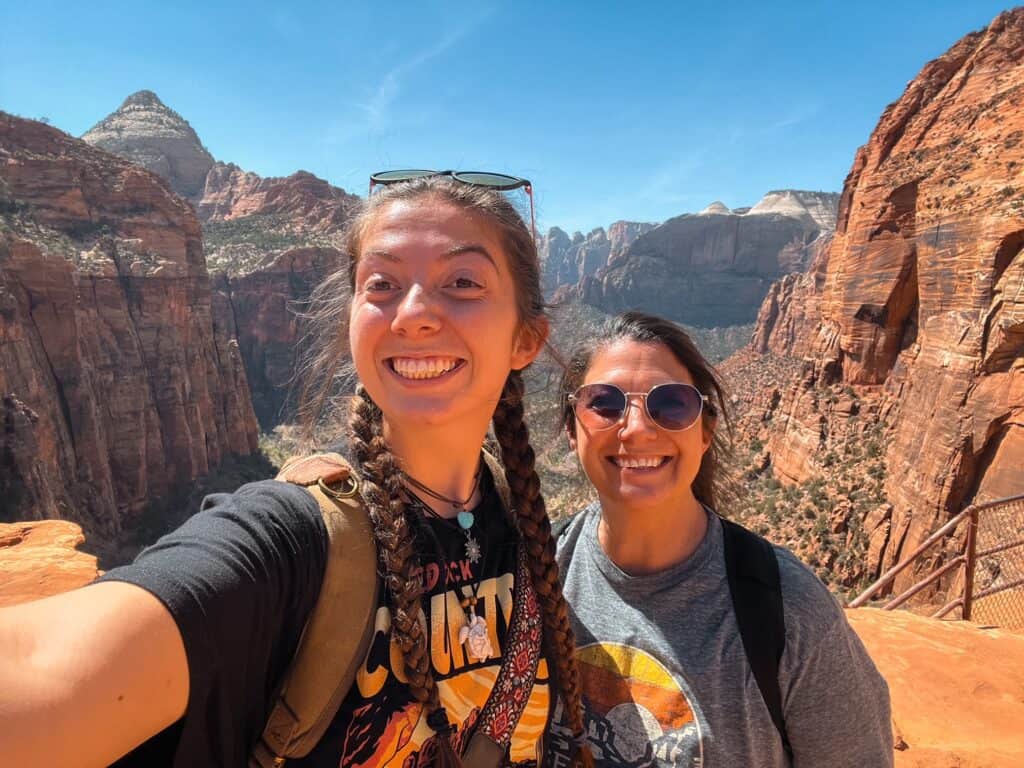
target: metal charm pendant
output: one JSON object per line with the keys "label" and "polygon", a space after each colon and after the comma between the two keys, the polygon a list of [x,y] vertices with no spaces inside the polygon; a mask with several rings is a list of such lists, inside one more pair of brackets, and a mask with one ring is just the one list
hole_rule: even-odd
{"label": "metal charm pendant", "polygon": [[459,642],[466,646],[467,653],[471,661],[482,661],[494,656],[493,648],[490,641],[486,620],[474,612],[467,612],[467,624],[462,627],[459,633]]}
{"label": "metal charm pendant", "polygon": [[471,564],[475,564],[481,560],[482,552],[479,542],[467,531],[467,535],[465,545],[465,550],[466,556]]}

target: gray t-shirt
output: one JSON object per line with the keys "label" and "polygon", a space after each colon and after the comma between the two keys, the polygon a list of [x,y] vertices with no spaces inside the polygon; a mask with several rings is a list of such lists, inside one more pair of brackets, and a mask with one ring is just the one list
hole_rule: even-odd
{"label": "gray t-shirt", "polygon": [[[558,558],[577,641],[589,740],[599,766],[679,766],[706,768],[816,766],[869,768],[894,765],[888,688],[834,598],[812,572],[786,549],[776,547],[782,585],[786,630],[786,649],[780,663],[779,678],[788,735],[795,755],[790,764],[746,658],[731,601],[725,569],[722,526],[717,516],[709,513],[708,533],[690,558],[664,571],[644,576],[628,576],[609,559],[596,539],[600,510],[594,504],[574,519],[559,541]],[[558,709],[549,739],[555,767],[567,765],[569,732]]]}

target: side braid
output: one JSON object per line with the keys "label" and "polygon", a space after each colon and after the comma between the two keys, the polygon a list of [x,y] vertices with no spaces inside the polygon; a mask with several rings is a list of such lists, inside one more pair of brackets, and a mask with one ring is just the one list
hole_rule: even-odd
{"label": "side braid", "polygon": [[441,706],[438,688],[433,678],[422,609],[422,569],[416,551],[414,533],[406,515],[400,464],[388,447],[383,436],[381,411],[360,384],[352,400],[349,425],[353,453],[361,468],[361,494],[370,517],[384,570],[385,585],[392,604],[391,632],[402,653],[409,688],[414,698],[425,706],[428,724],[437,732],[438,745],[434,762],[438,768],[460,765],[450,742],[451,727]]}
{"label": "side braid", "polygon": [[[523,404],[524,382],[520,371],[511,371],[494,414],[495,435],[500,446],[507,480],[511,494],[512,511],[526,546],[532,579],[543,613],[549,670],[553,668],[563,701],[569,726],[577,737],[584,734],[584,727],[579,669],[575,657],[575,641],[555,559],[555,546],[535,464],[535,455],[529,440],[529,432],[525,422]],[[590,768],[594,763],[589,747],[577,741],[573,764]]]}
{"label": "side braid", "polygon": [[394,493],[396,484],[400,484],[398,463],[382,439],[380,427],[381,412],[360,386],[353,400],[350,424],[353,452],[362,469],[362,493],[373,527],[384,569],[385,585],[393,602],[392,634],[402,651],[410,688],[415,698],[424,703],[430,699],[433,687],[425,636],[420,620],[422,613],[422,580],[415,576],[418,567],[414,535],[405,515],[404,502]]}

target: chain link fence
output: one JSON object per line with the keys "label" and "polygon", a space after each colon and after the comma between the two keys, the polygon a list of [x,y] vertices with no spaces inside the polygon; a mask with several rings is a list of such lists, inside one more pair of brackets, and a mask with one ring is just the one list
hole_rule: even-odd
{"label": "chain link fence", "polygon": [[969,609],[970,621],[983,625],[990,625],[1012,629],[1024,629],[1024,499],[1019,498],[978,511],[973,591]]}

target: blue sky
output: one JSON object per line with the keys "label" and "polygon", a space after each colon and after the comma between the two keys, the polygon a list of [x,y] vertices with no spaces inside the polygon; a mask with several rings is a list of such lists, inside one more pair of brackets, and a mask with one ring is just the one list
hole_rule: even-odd
{"label": "blue sky", "polygon": [[896,99],[922,66],[968,32],[985,27],[1007,4],[978,0],[830,3],[650,2],[516,3],[359,2],[323,3],[53,3],[41,1],[0,6],[0,109],[29,117],[45,116],[70,134],[81,135],[135,91],[148,87],[190,122],[213,155],[263,175],[286,175],[303,168],[362,195],[369,172],[387,168],[420,167],[498,170],[533,179],[540,225],[586,230],[620,219],[655,221],[698,210],[717,198],[732,207],[752,204],[766,191],[781,187],[839,191],[857,147],[865,142],[885,106]]}

